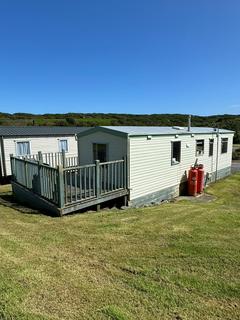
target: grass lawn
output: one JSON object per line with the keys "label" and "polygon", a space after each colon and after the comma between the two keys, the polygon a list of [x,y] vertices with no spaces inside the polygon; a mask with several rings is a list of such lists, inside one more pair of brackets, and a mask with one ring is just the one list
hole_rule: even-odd
{"label": "grass lawn", "polygon": [[[114,320],[145,319],[239,319],[240,311],[240,253],[239,249],[240,239],[240,175],[235,175],[208,188],[208,192],[214,196],[215,200],[207,203],[180,201],[159,206],[139,209],[130,209],[125,211],[113,210],[106,210],[99,213],[77,214],[60,218],[53,218],[39,214],[25,214],[15,209],[0,205],[0,319],[38,320],[53,319],[110,319]],[[6,191],[6,187],[1,187],[1,192]]]}

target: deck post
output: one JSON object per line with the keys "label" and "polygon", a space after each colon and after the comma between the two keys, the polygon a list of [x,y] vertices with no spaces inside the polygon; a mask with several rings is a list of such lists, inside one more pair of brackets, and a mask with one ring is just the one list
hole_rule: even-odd
{"label": "deck post", "polygon": [[13,155],[14,154],[10,154],[10,161],[11,167],[12,179],[14,182],[15,178],[15,159]]}
{"label": "deck post", "polygon": [[62,165],[64,169],[66,166],[66,157],[65,150],[62,150]]}
{"label": "deck post", "polygon": [[100,161],[98,160],[95,161],[96,167],[96,176],[95,174],[96,180],[96,185],[95,183],[96,189],[96,194],[97,200],[100,196],[100,192],[101,194],[100,189]]}
{"label": "deck post", "polygon": [[41,151],[38,151],[38,160],[40,164],[43,164],[43,156]]}
{"label": "deck post", "polygon": [[128,204],[128,197],[125,195],[123,198],[124,207],[126,207]]}
{"label": "deck post", "polygon": [[57,168],[58,172],[58,202],[59,208],[63,208],[65,203],[64,190],[64,183],[63,170],[63,166],[59,165]]}
{"label": "deck post", "polygon": [[127,189],[128,187],[128,160],[126,155],[124,158],[124,189]]}
{"label": "deck post", "polygon": [[27,162],[26,158],[22,159],[24,160],[24,175],[25,181],[24,179],[25,183],[25,185],[28,189],[28,173]]}
{"label": "deck post", "polygon": [[37,191],[40,194],[38,195],[42,195],[42,186],[41,171],[41,166],[43,163],[43,159],[42,152],[40,151],[38,151],[38,176]]}

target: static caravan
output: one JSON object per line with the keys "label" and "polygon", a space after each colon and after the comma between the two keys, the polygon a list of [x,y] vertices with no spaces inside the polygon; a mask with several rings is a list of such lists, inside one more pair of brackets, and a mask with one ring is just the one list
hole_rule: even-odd
{"label": "static caravan", "polygon": [[178,196],[186,183],[189,168],[196,163],[203,164],[205,172],[205,183],[211,182],[229,175],[231,170],[232,145],[234,132],[229,130],[199,127],[186,128],[178,127],[141,127],[112,126],[108,127],[98,127],[87,130],[78,134],[78,148],[79,164],[84,165],[94,163],[95,160],[102,162],[118,160],[126,157],[128,162],[127,179],[129,194],[129,205],[136,206],[148,203],[155,203]]}
{"label": "static caravan", "polygon": [[44,153],[55,153],[64,151],[70,156],[77,155],[77,149],[76,134],[87,129],[82,127],[64,127],[34,126],[16,127],[0,126],[0,180],[11,175],[10,160],[10,154],[18,156],[24,156],[37,154],[39,150]]}

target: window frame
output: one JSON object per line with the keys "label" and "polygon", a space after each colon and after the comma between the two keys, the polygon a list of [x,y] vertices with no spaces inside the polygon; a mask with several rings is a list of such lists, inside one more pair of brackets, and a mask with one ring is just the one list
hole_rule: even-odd
{"label": "window frame", "polygon": [[[205,155],[204,154],[205,148],[205,140],[203,139],[198,139],[194,140],[196,141],[196,153],[195,151],[196,157],[201,156]],[[197,151],[198,142],[201,142],[199,141],[203,142],[203,148],[201,153],[199,153],[198,149]]]}
{"label": "window frame", "polygon": [[[222,137],[221,140],[221,154],[224,154],[228,153],[228,141],[229,141],[228,137]],[[223,151],[224,144],[223,144],[225,141],[226,144],[226,150],[224,149]],[[226,140],[224,141],[222,140]]]}
{"label": "window frame", "polygon": [[[65,151],[63,152],[67,153],[69,152],[69,140],[67,139],[59,139],[58,144],[59,148],[59,152],[63,153],[61,152]],[[67,150],[62,150],[61,147],[61,143],[62,141],[66,141],[67,143]]]}
{"label": "window frame", "polygon": [[209,157],[212,157],[214,153],[214,141],[215,143],[214,138],[210,138],[209,141]]}
{"label": "window frame", "polygon": [[[92,145],[92,151],[93,161],[99,160],[101,162],[107,162],[109,157],[108,152],[108,143],[97,142],[93,142]],[[95,155],[94,146],[98,146],[99,145],[105,145],[106,147],[105,161],[101,161],[100,159],[95,159]]]}
{"label": "window frame", "polygon": [[[181,157],[182,149],[182,145],[181,140],[176,140],[178,141],[171,141],[171,165],[176,165],[181,163]],[[174,161],[173,162],[174,157],[173,159],[174,144],[176,143],[180,144],[179,153],[179,162],[178,160]]]}
{"label": "window frame", "polygon": [[[15,141],[15,150],[16,156],[24,156],[31,155],[31,142],[28,140],[18,140],[20,141]],[[29,153],[23,154],[19,154],[18,151],[18,144],[19,144],[22,143],[28,143],[29,147]]]}

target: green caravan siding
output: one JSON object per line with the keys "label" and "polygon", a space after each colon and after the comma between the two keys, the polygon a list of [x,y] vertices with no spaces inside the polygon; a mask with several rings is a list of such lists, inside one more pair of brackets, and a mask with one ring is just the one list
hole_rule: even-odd
{"label": "green caravan siding", "polygon": [[[198,158],[198,163],[204,164],[205,172],[210,174],[231,166],[232,144],[233,134],[220,134],[219,139],[217,137],[216,133],[208,134],[196,134],[192,135],[191,133],[187,135],[153,136],[149,138],[146,136],[130,137],[130,201],[142,197],[146,196],[167,188],[170,188],[186,181],[189,168]],[[181,141],[181,160],[179,164],[172,165],[171,158],[171,146],[173,141]],[[204,139],[204,154],[196,157],[196,139]],[[221,140],[222,136],[228,138],[228,152],[224,154],[221,154]],[[209,157],[209,139],[214,139],[214,143],[213,156]],[[217,159],[217,149],[218,151],[218,162]]]}
{"label": "green caravan siding", "polygon": [[82,165],[90,164],[94,163],[93,154],[93,143],[107,144],[107,161],[112,161],[121,159],[127,155],[127,136],[117,136],[110,133],[106,133],[99,130],[94,132],[87,135],[81,136],[78,137],[78,148],[80,163]]}

